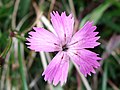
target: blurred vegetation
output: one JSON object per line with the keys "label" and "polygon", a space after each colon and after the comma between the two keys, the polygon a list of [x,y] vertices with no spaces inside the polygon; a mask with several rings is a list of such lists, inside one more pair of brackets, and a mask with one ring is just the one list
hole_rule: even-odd
{"label": "blurred vegetation", "polygon": [[[86,88],[88,88],[94,90],[120,90],[120,0],[0,0],[0,90],[86,90]],[[95,25],[97,26],[97,31],[99,31],[101,45],[92,50],[100,54],[100,56],[104,59],[99,63],[101,63],[101,67],[95,71],[98,72],[94,75],[90,76],[88,76],[85,82],[83,79],[84,78],[80,76],[78,72],[73,65],[71,65],[68,76],[67,83],[62,87],[59,86],[59,85],[55,87],[45,82],[41,74],[48,63],[54,55],[53,53],[45,53],[43,52],[39,53],[35,53],[35,52],[28,49],[27,48],[25,44],[26,43],[25,39],[28,35],[27,34],[32,28],[33,26],[37,26],[44,27],[49,30],[53,30],[51,28],[51,24],[49,23],[50,19],[50,14],[53,10],[56,11],[56,10],[60,12],[64,11],[68,14],[72,13],[75,19],[75,30],[77,30],[88,20],[93,20]],[[88,87],[85,84],[91,85]]]}

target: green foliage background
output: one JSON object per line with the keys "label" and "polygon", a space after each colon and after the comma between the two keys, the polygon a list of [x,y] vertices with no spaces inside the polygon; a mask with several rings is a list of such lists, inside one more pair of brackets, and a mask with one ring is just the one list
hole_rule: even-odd
{"label": "green foliage background", "polygon": [[[120,0],[0,0],[0,90],[86,90],[86,88],[88,88],[94,90],[120,90]],[[41,74],[46,66],[45,66],[51,59],[55,54],[53,53],[46,53],[42,52],[42,53],[37,52],[37,53],[28,49],[26,45],[25,46],[26,41],[25,39],[28,35],[27,33],[31,30],[33,26],[42,26],[47,29],[51,31],[51,26],[50,28],[51,23],[49,23],[50,19],[50,12],[53,12],[51,11],[56,11],[60,12],[64,11],[68,14],[72,13],[75,19],[75,30],[77,30],[81,27],[82,27],[85,22],[89,20],[93,20],[95,25],[97,26],[97,31],[100,31],[99,36],[101,36],[100,40],[98,41],[102,44],[91,51],[94,51],[100,54],[100,57],[102,57],[101,66],[100,68],[96,70],[96,74],[91,76],[88,76],[85,82],[83,80],[76,69],[72,64],[70,68],[67,82],[63,87],[59,86],[54,86],[45,82]],[[85,86],[84,82],[85,83],[91,86],[89,87]],[[42,17],[47,17],[43,19]]]}

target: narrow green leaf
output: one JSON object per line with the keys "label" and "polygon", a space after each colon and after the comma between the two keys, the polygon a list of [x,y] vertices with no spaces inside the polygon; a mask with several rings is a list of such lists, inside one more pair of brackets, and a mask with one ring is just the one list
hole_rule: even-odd
{"label": "narrow green leaf", "polygon": [[108,70],[108,68],[107,61],[104,66],[104,69],[102,81],[102,90],[107,90],[107,78],[108,72],[107,74]]}
{"label": "narrow green leaf", "polygon": [[20,41],[18,41],[18,59],[20,67],[19,68],[22,81],[23,86],[23,90],[28,90],[26,78],[25,76],[23,63],[21,52]]}
{"label": "narrow green leaf", "polygon": [[5,58],[5,57],[10,49],[12,44],[12,38],[10,37],[8,44],[0,56],[0,57]]}
{"label": "narrow green leaf", "polygon": [[102,4],[93,10],[91,13],[84,17],[82,21],[81,22],[80,28],[81,27],[83,26],[85,22],[89,20],[90,21],[94,21],[94,24],[98,24],[97,23],[102,16],[106,9],[110,6],[111,6],[111,3],[110,2],[106,2]]}
{"label": "narrow green leaf", "polygon": [[111,21],[106,19],[106,20],[103,21],[106,25],[107,26],[114,30],[116,32],[120,33],[120,28],[119,24],[117,24]]}
{"label": "narrow green leaf", "polygon": [[31,0],[20,0],[20,7],[19,12],[19,16],[22,17],[26,14],[27,14],[28,11],[30,7],[30,4]]}

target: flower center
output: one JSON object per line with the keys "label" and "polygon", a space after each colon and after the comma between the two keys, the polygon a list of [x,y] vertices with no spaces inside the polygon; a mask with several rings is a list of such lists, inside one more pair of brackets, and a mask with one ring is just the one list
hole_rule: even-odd
{"label": "flower center", "polygon": [[62,50],[65,51],[69,50],[68,49],[68,48],[65,44],[63,47],[62,45]]}

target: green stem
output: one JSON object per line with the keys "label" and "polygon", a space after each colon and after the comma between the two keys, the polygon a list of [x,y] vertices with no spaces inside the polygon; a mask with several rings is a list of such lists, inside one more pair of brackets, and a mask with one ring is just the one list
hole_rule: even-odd
{"label": "green stem", "polygon": [[7,46],[1,54],[0,57],[5,58],[5,57],[10,49],[12,44],[12,38],[10,36],[9,42]]}
{"label": "green stem", "polygon": [[21,56],[22,57],[21,53],[20,42],[21,41],[18,41],[18,59],[20,67],[19,68],[22,81],[23,87],[24,90],[28,90],[27,83],[24,71],[24,70],[23,66],[24,68],[23,63]]}

